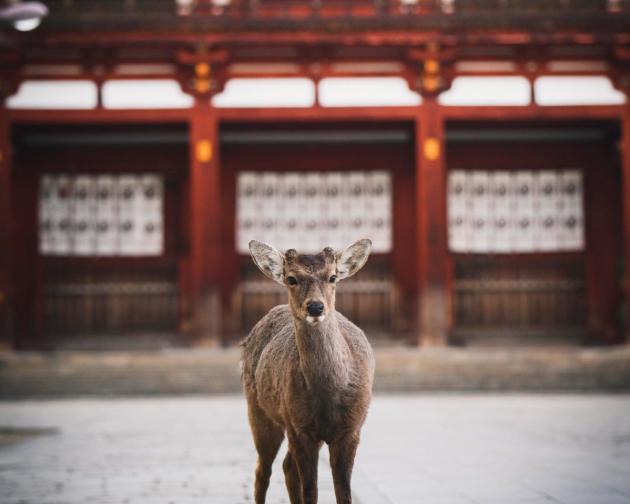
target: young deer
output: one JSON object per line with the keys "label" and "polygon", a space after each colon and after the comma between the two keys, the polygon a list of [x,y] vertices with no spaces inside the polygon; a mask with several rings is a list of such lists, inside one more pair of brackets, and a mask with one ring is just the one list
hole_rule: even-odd
{"label": "young deer", "polygon": [[374,364],[372,350],[363,332],[335,309],[335,288],[338,281],[353,275],[366,263],[371,247],[371,241],[363,238],[336,254],[330,247],[315,255],[302,255],[292,249],[283,254],[266,244],[256,241],[250,242],[250,251],[255,263],[266,276],[288,288],[289,304],[274,307],[253,329],[243,343],[243,382],[248,405],[249,420],[258,456],[255,486],[255,503],[264,504],[271,473],[271,467],[286,432],[288,440],[288,452],[283,463],[286,484],[291,504],[312,504],[317,502],[317,480],[318,452],[324,441],[328,444],[337,503],[352,503],[350,479],[361,428],[366,416],[371,398]]}

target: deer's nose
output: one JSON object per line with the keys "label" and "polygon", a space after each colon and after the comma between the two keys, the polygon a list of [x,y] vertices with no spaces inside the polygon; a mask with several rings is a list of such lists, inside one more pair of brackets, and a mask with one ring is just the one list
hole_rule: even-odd
{"label": "deer's nose", "polygon": [[315,317],[322,315],[322,314],[324,310],[324,304],[320,301],[309,301],[306,306],[308,314]]}

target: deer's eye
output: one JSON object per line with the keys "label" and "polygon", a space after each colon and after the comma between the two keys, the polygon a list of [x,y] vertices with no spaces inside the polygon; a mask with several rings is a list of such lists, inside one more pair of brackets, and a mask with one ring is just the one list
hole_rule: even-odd
{"label": "deer's eye", "polygon": [[336,275],[332,275],[329,279],[329,282],[332,283],[336,283],[337,279],[337,276]]}
{"label": "deer's eye", "polygon": [[288,276],[287,279],[287,283],[290,285],[297,285],[297,279],[293,276]]}

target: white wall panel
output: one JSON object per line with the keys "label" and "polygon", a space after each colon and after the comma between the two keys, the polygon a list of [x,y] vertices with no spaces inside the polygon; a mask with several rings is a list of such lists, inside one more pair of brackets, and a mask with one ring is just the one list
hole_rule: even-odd
{"label": "white wall panel", "polygon": [[39,190],[39,217],[40,221],[39,250],[42,255],[77,256],[141,256],[160,255],[163,251],[164,234],[163,225],[163,178],[157,175],[71,175],[41,175]]}
{"label": "white wall panel", "polygon": [[117,177],[110,175],[102,175],[96,177],[96,196],[97,200],[96,209],[96,225],[97,229],[96,238],[95,255],[100,256],[105,256],[116,255],[118,250],[118,227],[117,196]]}
{"label": "white wall panel", "polygon": [[311,79],[292,77],[290,78],[235,78],[227,81],[224,91],[212,97],[212,104],[216,107],[228,108],[267,107],[309,107],[315,104],[315,85]]}
{"label": "white wall panel", "polygon": [[260,174],[241,172],[238,177],[238,182],[236,246],[239,252],[247,253],[249,240],[254,239],[266,241],[280,250],[295,248],[303,252],[317,252],[328,246],[340,248],[359,238],[367,237],[372,239],[374,252],[387,252],[391,250],[391,205],[391,175],[385,171],[372,172],[280,173],[268,172]]}
{"label": "white wall panel", "polygon": [[421,95],[410,90],[406,81],[399,77],[329,77],[321,80],[318,85],[319,99],[322,106],[327,107],[383,106],[412,106],[419,105],[422,101]]}
{"label": "white wall panel", "polygon": [[96,243],[96,230],[95,221],[96,215],[95,196],[95,182],[94,177],[84,176],[78,176],[74,178],[70,207],[71,217],[71,225],[74,241],[74,252],[76,255],[87,256],[94,255]]}
{"label": "white wall panel", "polygon": [[491,200],[490,245],[490,249],[494,248],[495,252],[510,252],[513,246],[512,242],[511,223],[513,216],[512,199],[512,187],[511,178],[509,172],[503,171],[497,171],[490,177],[489,184],[489,197]]}
{"label": "white wall panel", "polygon": [[535,248],[535,220],[534,173],[530,171],[520,171],[515,174],[514,180],[515,194],[515,214],[516,218],[515,233],[515,252],[533,252]]}
{"label": "white wall panel", "polygon": [[97,87],[93,82],[85,80],[27,80],[21,84],[16,94],[7,98],[6,102],[7,108],[14,109],[94,109],[97,104]]}
{"label": "white wall panel", "polygon": [[454,252],[493,253],[519,253],[582,250],[584,245],[583,190],[582,174],[579,170],[508,171],[474,171],[450,170],[448,178],[448,231],[449,249]]}
{"label": "white wall panel", "polygon": [[624,104],[626,100],[624,93],[614,88],[610,79],[606,76],[577,76],[544,76],[537,78],[534,84],[536,102],[540,105],[553,105],[557,106],[576,105],[613,105]]}
{"label": "white wall panel", "polygon": [[454,78],[451,88],[438,96],[439,104],[450,106],[491,106],[514,105],[519,106],[528,105],[531,100],[531,87],[529,82],[526,78],[518,76],[463,76]]}
{"label": "white wall panel", "polygon": [[468,191],[468,177],[465,171],[454,170],[450,172],[448,180],[448,239],[452,251],[457,252],[467,252],[470,239],[469,218],[470,215],[467,206],[470,199],[467,197]]}

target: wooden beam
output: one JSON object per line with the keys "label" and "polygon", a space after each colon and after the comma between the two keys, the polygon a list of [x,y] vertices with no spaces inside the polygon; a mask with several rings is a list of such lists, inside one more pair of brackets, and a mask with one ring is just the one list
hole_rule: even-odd
{"label": "wooden beam", "polygon": [[419,297],[419,343],[423,345],[438,345],[446,343],[449,324],[450,293],[448,286],[448,262],[446,200],[446,168],[444,123],[440,108],[434,98],[426,98],[418,114],[416,125],[416,155],[417,245]]}
{"label": "wooden beam", "polygon": [[12,347],[14,333],[13,321],[13,295],[12,256],[12,229],[11,186],[11,128],[4,108],[0,103],[0,346]]}
{"label": "wooden beam", "polygon": [[[352,121],[415,120],[419,107],[399,106],[397,107],[366,107],[242,108],[230,108],[212,109],[218,121],[225,122],[304,121]],[[161,109],[113,110],[103,109],[81,110],[57,110],[14,109],[4,111],[10,123],[142,123],[187,123],[193,114],[192,109]],[[440,112],[445,120],[510,119],[622,119],[627,108],[623,105],[591,106],[535,106],[440,106]]]}
{"label": "wooden beam", "polygon": [[628,16],[621,13],[577,11],[503,14],[495,10],[478,13],[463,12],[457,15],[443,14],[388,16],[359,16],[322,18],[317,16],[288,18],[286,14],[281,17],[253,17],[244,22],[242,18],[231,16],[151,17],[145,12],[123,17],[118,10],[110,8],[108,12],[89,16],[72,14],[51,16],[46,20],[46,30],[33,34],[29,41],[44,41],[51,45],[62,46],[69,43],[104,43],[166,41],[194,44],[205,43],[210,46],[220,44],[223,48],[226,43],[295,42],[311,43],[321,41],[351,45],[361,43],[377,45],[400,43],[414,45],[433,40],[456,40],[471,44],[492,42],[529,45],[533,39],[542,44],[556,42],[590,44],[617,39],[627,42]]}
{"label": "wooden beam", "polygon": [[578,119],[621,119],[625,112],[625,107],[621,105],[581,106],[546,106],[531,105],[527,106],[445,106],[441,108],[442,114],[446,120],[456,119],[461,120],[480,120],[484,119],[501,120],[524,120],[563,119],[569,120]]}
{"label": "wooden beam", "polygon": [[15,109],[7,110],[6,115],[11,123],[22,123],[75,124],[128,123],[189,123],[192,109],[137,109],[114,110],[98,108],[100,109],[74,110],[48,110],[26,109]]}
{"label": "wooden beam", "polygon": [[374,121],[393,120],[410,121],[414,120],[417,114],[417,107],[307,107],[301,108],[283,107],[281,108],[229,108],[217,109],[216,112],[221,122],[251,122],[282,121],[298,122],[310,121]]}

